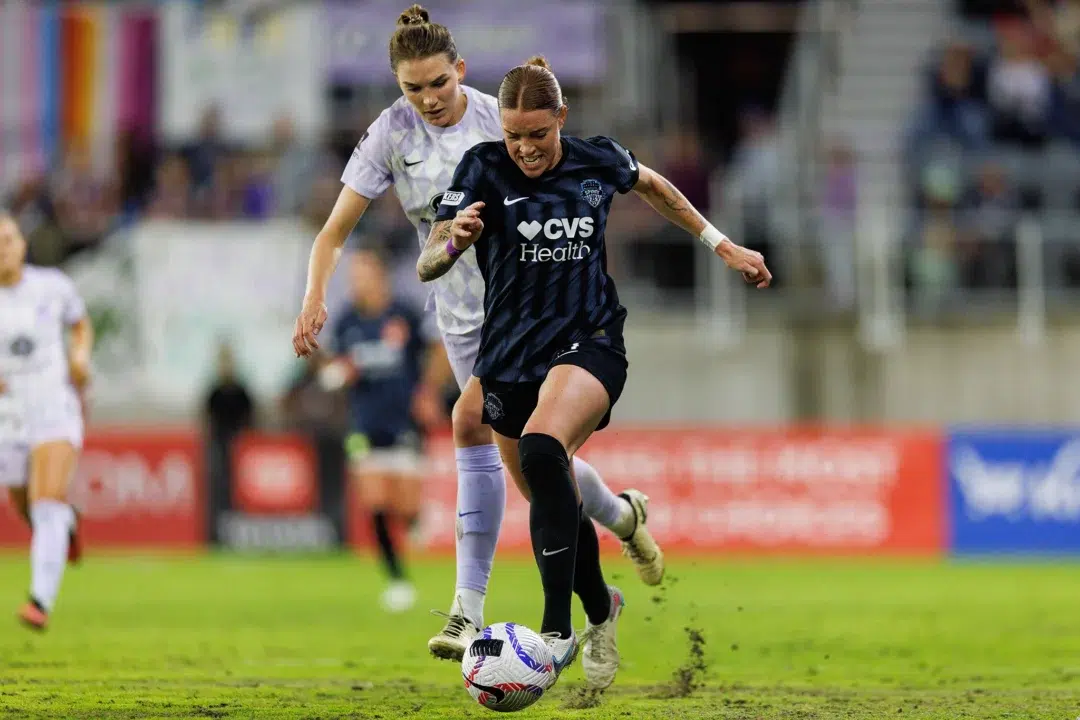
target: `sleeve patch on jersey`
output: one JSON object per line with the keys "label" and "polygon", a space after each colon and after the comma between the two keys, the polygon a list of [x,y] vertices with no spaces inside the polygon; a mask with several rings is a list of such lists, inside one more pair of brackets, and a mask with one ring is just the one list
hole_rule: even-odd
{"label": "sleeve patch on jersey", "polygon": [[453,206],[457,206],[464,200],[465,194],[464,192],[451,191],[444,193],[441,203],[442,205]]}

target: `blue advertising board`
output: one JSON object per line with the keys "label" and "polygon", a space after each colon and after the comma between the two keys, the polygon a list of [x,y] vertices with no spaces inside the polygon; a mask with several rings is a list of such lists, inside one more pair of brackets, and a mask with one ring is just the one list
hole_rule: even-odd
{"label": "blue advertising board", "polygon": [[1071,430],[1054,429],[1050,430],[962,428],[948,432],[945,458],[948,481],[949,543],[951,550],[958,554],[1005,553],[1036,554],[1080,553],[1080,428]]}

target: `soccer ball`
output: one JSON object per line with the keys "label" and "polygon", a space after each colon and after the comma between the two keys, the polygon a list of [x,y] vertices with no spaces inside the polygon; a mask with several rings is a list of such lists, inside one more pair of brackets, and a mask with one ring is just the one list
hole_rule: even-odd
{"label": "soccer ball", "polygon": [[513,623],[497,623],[484,628],[467,647],[462,662],[462,671],[465,688],[478,703],[494,711],[509,712],[521,710],[535,703],[556,680],[551,651],[540,635],[522,625]]}

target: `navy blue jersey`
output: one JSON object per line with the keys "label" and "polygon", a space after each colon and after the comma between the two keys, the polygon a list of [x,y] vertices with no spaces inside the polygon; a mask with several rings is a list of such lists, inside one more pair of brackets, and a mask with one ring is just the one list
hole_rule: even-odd
{"label": "navy blue jersey", "polygon": [[474,374],[493,382],[534,382],[542,380],[554,355],[576,342],[595,337],[623,352],[622,327],[626,315],[606,267],[605,226],[614,193],[627,193],[637,183],[639,170],[633,154],[606,136],[586,139],[562,137],[562,157],[558,165],[536,179],[526,177],[510,157],[503,141],[480,143],[465,153],[441,202],[436,220],[449,220],[473,202],[483,201],[483,232],[475,244],[477,261],[485,281],[485,320]]}
{"label": "navy blue jersey", "polygon": [[376,315],[364,314],[351,304],[345,307],[334,325],[332,337],[334,354],[348,357],[358,369],[358,378],[349,391],[350,414],[354,430],[369,436],[395,437],[414,428],[411,412],[413,395],[421,378],[424,351],[428,344],[418,314],[408,305],[395,300],[383,312]]}

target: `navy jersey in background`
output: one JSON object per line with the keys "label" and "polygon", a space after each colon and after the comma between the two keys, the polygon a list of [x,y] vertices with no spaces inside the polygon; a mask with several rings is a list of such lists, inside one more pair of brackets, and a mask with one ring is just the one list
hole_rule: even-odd
{"label": "navy jersey in background", "polygon": [[626,315],[607,270],[604,236],[607,217],[614,193],[627,193],[637,183],[639,171],[633,154],[606,136],[586,139],[562,136],[562,160],[539,178],[527,178],[511,159],[503,142],[482,142],[465,153],[441,202],[436,221],[449,220],[472,203],[483,200],[484,231],[474,245],[479,266],[486,284],[485,321],[474,375],[499,383],[541,382],[553,358],[577,342],[590,339],[624,353],[622,328]]}
{"label": "navy jersey in background", "polygon": [[353,431],[367,436],[373,447],[384,447],[395,445],[403,435],[416,431],[412,415],[412,398],[421,379],[425,353],[431,341],[431,332],[425,327],[419,314],[406,304],[395,300],[379,315],[364,315],[352,303],[344,307],[334,326],[332,337],[334,354],[348,357],[358,369],[358,379],[349,391],[350,414]]}

